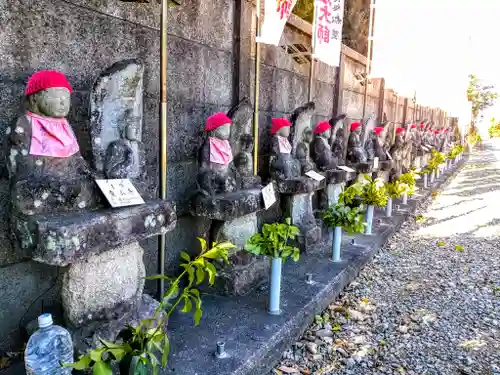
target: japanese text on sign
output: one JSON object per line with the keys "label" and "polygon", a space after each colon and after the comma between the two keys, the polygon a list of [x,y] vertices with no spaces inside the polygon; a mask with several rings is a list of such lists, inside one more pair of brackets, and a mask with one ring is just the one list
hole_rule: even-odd
{"label": "japanese text on sign", "polygon": [[267,44],[278,45],[286,23],[297,1],[298,0],[265,0],[264,5],[264,20],[261,26],[261,31],[259,37],[257,38],[257,42]]}
{"label": "japanese text on sign", "polygon": [[143,204],[145,203],[143,199],[130,180],[126,179],[110,179],[108,180],[96,180],[96,182],[99,187],[112,207],[119,207]]}
{"label": "japanese text on sign", "polygon": [[342,31],[344,4],[344,0],[315,0],[315,8],[313,54],[315,58],[331,66],[338,66],[340,60]]}

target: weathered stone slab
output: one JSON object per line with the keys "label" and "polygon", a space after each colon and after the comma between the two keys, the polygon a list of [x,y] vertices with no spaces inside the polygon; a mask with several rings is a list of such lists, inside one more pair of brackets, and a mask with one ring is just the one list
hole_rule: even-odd
{"label": "weathered stone slab", "polygon": [[80,327],[88,322],[105,319],[110,320],[118,318],[132,309],[137,308],[140,297],[141,298],[144,285],[145,270],[143,260],[143,250],[137,242],[133,243],[104,252],[85,261],[71,264],[64,276],[61,294],[66,320],[74,327]]}
{"label": "weathered stone slab", "polygon": [[213,220],[228,221],[262,210],[264,206],[261,189],[249,189],[247,190],[242,190],[230,193],[221,194],[214,196],[205,197],[200,195],[193,200],[190,208],[193,216],[203,216]]}
{"label": "weathered stone slab", "polygon": [[23,249],[36,261],[57,266],[65,266],[69,264],[87,259],[93,255],[100,254],[112,248],[170,231],[175,226],[177,218],[174,205],[168,202],[159,200],[153,200],[137,206],[69,214],[62,216],[37,216],[17,218],[16,234],[23,240]]}
{"label": "weathered stone slab", "polygon": [[311,178],[307,177],[299,177],[297,178],[292,178],[277,182],[277,191],[281,194],[289,195],[292,194],[302,194],[311,193],[318,190],[325,188],[326,184],[326,179],[321,181],[317,181]]}

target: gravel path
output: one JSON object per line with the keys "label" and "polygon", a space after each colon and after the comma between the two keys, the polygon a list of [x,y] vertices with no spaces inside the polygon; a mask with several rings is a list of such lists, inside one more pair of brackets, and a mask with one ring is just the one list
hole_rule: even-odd
{"label": "gravel path", "polygon": [[349,287],[342,296],[329,307],[306,332],[304,336],[283,354],[282,361],[272,374],[345,374],[376,375],[381,374],[436,375],[461,374],[500,375],[500,143],[485,143],[484,152],[476,152],[466,165],[449,184],[436,194],[433,200],[423,205],[414,219],[409,220]]}

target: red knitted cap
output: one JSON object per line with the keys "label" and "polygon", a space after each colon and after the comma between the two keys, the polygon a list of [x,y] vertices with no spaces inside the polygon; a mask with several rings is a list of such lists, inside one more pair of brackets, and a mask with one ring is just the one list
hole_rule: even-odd
{"label": "red knitted cap", "polygon": [[399,128],[396,128],[396,134],[398,134],[405,130],[405,129],[401,127],[397,127]]}
{"label": "red knitted cap", "polygon": [[383,127],[376,127],[375,126],[374,131],[376,134],[377,135],[385,128]]}
{"label": "red knitted cap", "polygon": [[360,122],[354,122],[350,124],[350,131],[354,131],[360,126]]}
{"label": "red knitted cap", "polygon": [[422,129],[424,129],[424,125],[422,122],[420,125],[421,130]]}
{"label": "red knitted cap", "polygon": [[232,124],[232,120],[224,113],[220,112],[214,114],[207,118],[205,126],[205,130],[206,132],[215,130],[217,128],[223,125],[228,124]]}
{"label": "red knitted cap", "polygon": [[439,133],[439,130],[435,130],[434,133],[437,134]]}
{"label": "red knitted cap", "polygon": [[62,87],[68,89],[71,94],[72,88],[68,81],[63,73],[56,71],[52,71],[46,70],[44,71],[40,71],[35,73],[28,79],[27,86],[25,91],[25,95],[28,96],[44,90],[50,88],[57,88]]}
{"label": "red knitted cap", "polygon": [[328,121],[324,121],[317,124],[313,132],[315,134],[320,134],[332,128]]}
{"label": "red knitted cap", "polygon": [[281,128],[286,127],[290,127],[291,125],[290,121],[286,118],[272,118],[272,125],[270,133],[272,135],[276,134]]}
{"label": "red knitted cap", "polygon": [[411,129],[413,129],[417,127],[416,124],[412,124],[411,127]]}

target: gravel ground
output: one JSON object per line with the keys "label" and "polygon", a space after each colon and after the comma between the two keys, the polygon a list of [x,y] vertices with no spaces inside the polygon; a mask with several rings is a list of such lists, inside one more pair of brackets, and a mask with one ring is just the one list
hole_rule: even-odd
{"label": "gravel ground", "polygon": [[500,198],[500,143],[485,143],[484,151],[475,153],[466,165],[449,184],[436,193],[431,201],[423,204],[414,218],[410,219],[361,273],[338,300],[333,302],[297,342],[283,354],[282,361],[272,374],[358,374],[362,375],[395,374],[434,374],[438,375],[461,374],[500,375]]}

